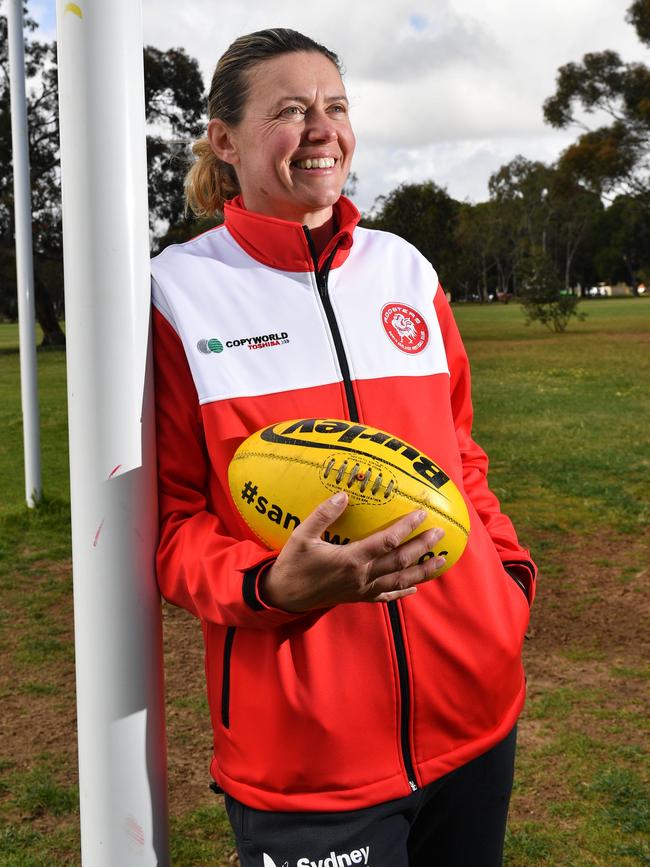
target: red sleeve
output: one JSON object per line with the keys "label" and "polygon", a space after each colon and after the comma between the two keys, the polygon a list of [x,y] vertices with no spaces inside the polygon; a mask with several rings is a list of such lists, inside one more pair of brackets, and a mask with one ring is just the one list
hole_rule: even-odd
{"label": "red sleeve", "polygon": [[159,515],[159,541],[156,558],[157,577],[161,593],[169,601],[186,609],[203,620],[230,626],[264,628],[283,624],[301,616],[266,606],[259,592],[259,579],[264,567],[277,555],[255,541],[234,539],[226,534],[218,515],[208,511],[206,494],[211,470],[204,435],[201,413],[195,386],[180,338],[166,318],[154,307],[152,318],[155,380]]}
{"label": "red sleeve", "polygon": [[471,386],[469,362],[455,321],[443,289],[439,286],[435,300],[435,306],[445,345],[450,375],[451,400],[457,438],[463,466],[463,478],[465,490],[493,541],[505,568],[524,588],[531,604],[534,596],[537,569],[530,556],[529,551],[521,547],[511,521],[501,510],[498,500],[487,484],[488,459],[486,454],[472,438],[473,409],[471,399]]}

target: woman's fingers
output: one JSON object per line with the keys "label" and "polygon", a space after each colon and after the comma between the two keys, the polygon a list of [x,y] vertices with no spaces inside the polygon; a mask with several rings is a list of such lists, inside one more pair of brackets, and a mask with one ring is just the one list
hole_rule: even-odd
{"label": "woman's fingers", "polygon": [[443,557],[433,557],[421,563],[416,563],[408,568],[396,573],[381,576],[371,583],[372,588],[368,601],[379,602],[386,602],[414,594],[417,590],[417,585],[433,578],[438,570],[444,565],[445,561]]}
{"label": "woman's fingers", "polygon": [[390,601],[416,593],[416,585],[431,578],[444,564],[444,559],[429,556],[420,563],[424,555],[429,554],[443,535],[442,529],[432,529],[404,542],[425,520],[426,512],[419,510],[404,516],[388,527],[361,540],[341,546],[327,544],[322,541],[322,535],[344,512],[348,503],[347,494],[339,492],[316,507],[296,529],[265,578],[264,586],[267,600],[276,607],[297,611],[345,602],[366,601]]}
{"label": "woman's fingers", "polygon": [[427,516],[425,510],[417,510],[402,517],[386,528],[376,532],[357,542],[353,543],[365,559],[369,561],[379,560],[387,555],[393,554],[410,534],[420,526]]}
{"label": "woman's fingers", "polygon": [[425,555],[433,551],[435,547],[444,535],[442,528],[436,528],[422,532],[407,542],[403,543],[387,554],[377,557],[373,562],[371,568],[371,577],[375,577],[400,572],[415,564]]}
{"label": "woman's fingers", "polygon": [[348,505],[348,496],[343,492],[339,492],[318,505],[302,522],[292,535],[302,537],[306,540],[318,541],[326,529],[342,515]]}

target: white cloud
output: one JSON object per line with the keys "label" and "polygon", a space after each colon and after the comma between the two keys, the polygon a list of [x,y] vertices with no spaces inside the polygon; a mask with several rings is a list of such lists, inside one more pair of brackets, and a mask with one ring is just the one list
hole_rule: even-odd
{"label": "white cloud", "polygon": [[541,135],[516,137],[459,139],[415,148],[396,148],[388,146],[361,147],[355,167],[359,178],[359,187],[355,198],[362,210],[369,210],[377,196],[387,194],[400,183],[416,183],[431,179],[458,200],[482,201],[488,198],[488,182],[491,175],[518,154],[524,154],[528,159],[549,162],[554,160],[558,152],[572,140],[571,133],[548,131]]}
{"label": "white cloud", "polygon": [[[388,192],[398,181],[431,178],[459,198],[485,198],[489,174],[517,154],[552,161],[576,134],[553,131],[543,124],[542,102],[553,93],[557,67],[570,61],[579,61],[587,51],[618,50],[624,59],[650,62],[650,54],[624,19],[630,0],[474,0],[393,0],[382,5],[374,0],[328,0],[327,5],[294,0],[187,0],[182,5],[168,0],[143,0],[144,41],[163,49],[179,45],[199,60],[207,86],[217,59],[238,35],[262,28],[280,26],[301,30],[337,52],[344,63],[358,145],[355,167],[360,180],[358,202],[367,209],[377,195]],[[55,0],[33,0],[31,10],[51,30]]]}

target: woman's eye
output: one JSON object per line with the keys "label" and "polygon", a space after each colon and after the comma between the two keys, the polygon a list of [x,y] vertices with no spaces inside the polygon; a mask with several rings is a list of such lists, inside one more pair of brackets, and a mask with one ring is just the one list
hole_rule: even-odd
{"label": "woman's eye", "polygon": [[331,106],[329,110],[334,113],[346,113],[347,111],[347,107],[343,104],[335,104]]}
{"label": "woman's eye", "polygon": [[282,110],[281,115],[289,117],[294,117],[299,116],[303,114],[303,109],[298,106],[288,106]]}

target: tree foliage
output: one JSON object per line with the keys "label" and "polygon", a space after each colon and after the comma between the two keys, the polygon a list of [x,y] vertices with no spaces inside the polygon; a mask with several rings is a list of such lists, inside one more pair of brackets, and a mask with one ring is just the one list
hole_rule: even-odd
{"label": "tree foliage", "polygon": [[562,289],[562,280],[552,257],[540,247],[532,246],[525,254],[521,263],[521,300],[525,315],[525,321],[527,325],[537,321],[556,333],[564,332],[572,316],[583,318],[584,314],[578,311],[579,297]]}
{"label": "tree foliage", "polygon": [[646,0],[634,0],[627,13],[627,20],[635,29],[640,40],[646,45],[650,46],[650,3]]}
{"label": "tree foliage", "polygon": [[[584,130],[576,142],[568,147],[561,158],[561,166],[598,195],[612,198],[617,194],[638,196],[650,210],[650,67],[640,63],[625,63],[616,51],[604,51],[585,55],[581,63],[571,62],[559,68],[555,94],[544,102],[545,121],[558,129],[576,125]],[[650,45],[650,0],[635,0],[628,10],[627,19],[635,28],[641,41]],[[585,116],[607,116],[609,121],[593,130],[584,123]]]}
{"label": "tree foliage", "polygon": [[[35,303],[37,316],[43,330],[45,344],[61,344],[65,340],[57,319],[62,315],[62,250],[60,226],[60,191],[58,165],[58,102],[56,44],[30,40],[25,44],[25,70],[27,89],[28,130],[32,201]],[[7,20],[3,15],[0,19],[0,163],[7,168],[0,176],[0,317],[16,318],[16,299],[13,198],[12,148]],[[32,32],[36,27],[35,22],[27,16],[26,29]]]}
{"label": "tree foliage", "polygon": [[650,286],[650,212],[637,198],[619,195],[604,213],[600,222],[599,243],[593,254],[597,270],[613,282],[625,282],[634,286],[640,281]]}
{"label": "tree foliage", "polygon": [[145,102],[148,127],[147,152],[151,229],[154,235],[160,234],[161,226],[171,226],[184,220],[183,180],[188,167],[188,143],[199,136],[205,124],[204,113],[204,86],[198,63],[180,47],[163,52],[153,46],[146,46],[144,56]]}

